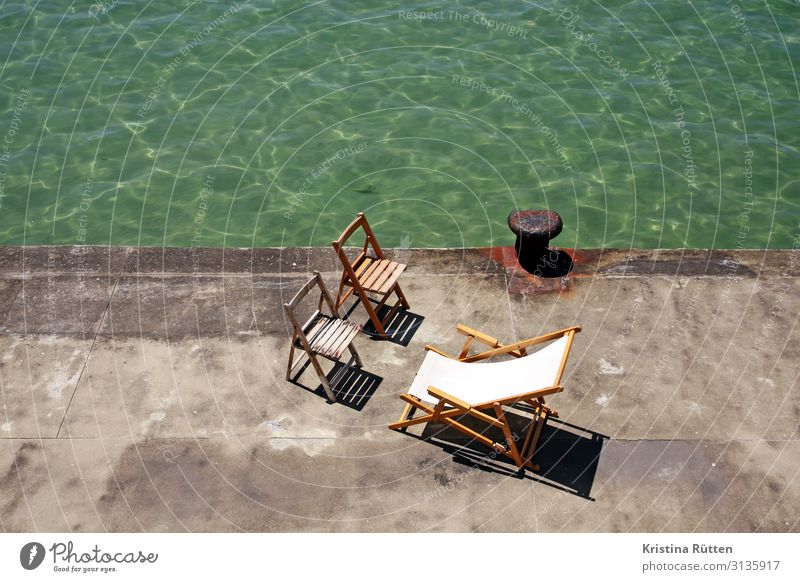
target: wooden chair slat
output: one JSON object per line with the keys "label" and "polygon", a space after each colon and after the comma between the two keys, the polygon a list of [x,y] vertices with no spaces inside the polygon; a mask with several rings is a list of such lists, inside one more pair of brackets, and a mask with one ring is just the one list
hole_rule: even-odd
{"label": "wooden chair slat", "polygon": [[378,281],[384,278],[384,273],[391,273],[392,267],[391,261],[385,260],[376,261],[377,266],[373,269],[364,277],[360,281],[363,287],[370,290],[379,288]]}
{"label": "wooden chair slat", "polygon": [[387,276],[377,282],[377,293],[389,293],[402,273],[406,270],[406,265],[394,263],[391,273],[387,273]]}
{"label": "wooden chair slat", "polygon": [[360,280],[367,269],[371,266],[374,267],[376,260],[371,257],[365,257],[358,267],[355,270],[355,274]]}
{"label": "wooden chair slat", "polygon": [[334,321],[329,332],[320,341],[317,345],[312,345],[312,349],[324,355],[328,356],[333,352],[335,347],[340,341],[343,335],[346,335],[348,331],[348,327],[345,325],[341,325]]}
{"label": "wooden chair slat", "polygon": [[326,324],[327,320],[324,316],[316,315],[317,319],[312,323],[309,329],[305,333],[309,341],[313,340]]}
{"label": "wooden chair slat", "polygon": [[313,324],[308,332],[306,332],[306,337],[310,343],[318,340],[319,335],[325,331],[329,325],[330,320],[331,319],[321,314]]}
{"label": "wooden chair slat", "polygon": [[324,325],[314,338],[311,339],[310,342],[312,349],[317,352],[320,352],[330,339],[338,333],[340,329],[339,325],[336,322],[340,320],[328,319]]}
{"label": "wooden chair slat", "polygon": [[370,284],[370,287],[376,289],[379,294],[382,290],[386,281],[394,276],[399,267],[402,273],[402,268],[401,264],[389,262],[378,276],[373,278]]}
{"label": "wooden chair slat", "polygon": [[366,282],[372,279],[372,277],[375,273],[379,273],[384,267],[383,261],[379,259],[372,259],[368,267],[362,271],[360,275],[356,273],[356,277],[358,277],[358,281],[362,287],[367,287]]}
{"label": "wooden chair slat", "polygon": [[335,344],[334,342],[329,349],[329,355],[337,360],[347,347],[353,340],[359,332],[360,328],[354,324],[352,324],[343,328],[343,330]]}

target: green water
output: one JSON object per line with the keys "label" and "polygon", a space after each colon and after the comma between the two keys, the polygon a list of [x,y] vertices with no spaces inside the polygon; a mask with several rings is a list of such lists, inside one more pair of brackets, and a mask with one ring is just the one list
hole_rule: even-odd
{"label": "green water", "polygon": [[[92,3],[29,1],[0,4],[0,244],[102,244],[236,247],[329,244],[359,210],[365,210],[384,246],[442,247],[511,244],[505,217],[514,208],[552,208],[562,215],[566,227],[556,242],[563,247],[616,247],[787,248],[800,233],[800,93],[795,69],[800,55],[800,4],[791,1],[733,2],[511,1],[398,4],[378,1],[189,3],[172,0]],[[437,17],[421,20],[406,11],[438,11]]]}

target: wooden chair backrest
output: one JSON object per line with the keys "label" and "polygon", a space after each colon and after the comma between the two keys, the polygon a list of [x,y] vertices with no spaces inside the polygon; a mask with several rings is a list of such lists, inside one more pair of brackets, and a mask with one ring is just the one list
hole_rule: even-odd
{"label": "wooden chair backrest", "polygon": [[287,316],[295,330],[295,336],[300,336],[305,337],[303,327],[297,319],[295,312],[297,308],[309,293],[316,287],[320,289],[320,294],[316,310],[313,314],[311,318],[312,319],[322,312],[323,306],[327,305],[333,317],[339,318],[339,314],[319,272],[315,270],[311,279],[306,283],[302,287],[289,302],[284,304],[284,308]]}
{"label": "wooden chair backrest", "polygon": [[[349,225],[338,239],[332,242],[332,244],[348,274],[353,274],[352,271],[357,268],[363,259],[368,256],[368,251],[371,246],[376,258],[381,259],[385,258],[384,254],[363,212],[359,212],[353,222]],[[352,235],[356,233],[360,229],[364,230],[365,237],[364,246],[358,256],[351,263],[344,250],[345,244]]]}

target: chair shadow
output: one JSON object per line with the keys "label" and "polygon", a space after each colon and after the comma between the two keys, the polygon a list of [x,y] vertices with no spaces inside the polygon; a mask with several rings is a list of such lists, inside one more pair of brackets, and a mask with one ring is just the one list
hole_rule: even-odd
{"label": "chair shadow", "polygon": [[542,278],[557,278],[565,276],[571,272],[574,266],[572,257],[567,252],[560,250],[547,248],[540,252],[527,251],[524,247],[522,251],[518,256],[518,261],[521,267],[529,273]]}
{"label": "chair shadow", "polygon": [[[542,430],[537,448],[533,457],[540,470],[535,473],[529,470],[519,470],[510,458],[497,454],[490,448],[474,440],[468,440],[459,432],[441,425],[428,425],[421,436],[415,437],[436,444],[454,456],[454,461],[482,471],[523,479],[528,479],[583,498],[592,501],[591,493],[604,441],[610,437],[554,418],[550,418]],[[505,412],[512,427],[527,423],[525,419],[513,413]],[[500,441],[501,434],[494,435],[482,425],[469,427]],[[524,442],[525,432],[512,431],[520,436],[520,440]],[[462,416],[459,421],[469,426],[469,421]]]}
{"label": "chair shadow", "polygon": [[[379,337],[372,321],[368,319],[362,326],[362,332],[369,336],[371,339],[379,341],[389,341],[404,347],[408,346],[410,342],[424,321],[425,317],[405,309],[399,308],[388,323],[384,327],[388,337],[386,339]],[[382,306],[376,313],[381,321],[389,313],[390,308],[386,306]],[[344,317],[349,319],[350,315],[359,304],[355,303],[348,311]]]}
{"label": "chair shadow", "polygon": [[[363,409],[381,384],[383,378],[356,366],[349,366],[341,362],[335,362],[331,370],[326,374],[326,378],[336,398],[336,403],[358,411]],[[299,378],[311,363],[307,360],[290,381],[293,384],[325,398],[326,395],[321,383],[312,388],[299,382]]]}

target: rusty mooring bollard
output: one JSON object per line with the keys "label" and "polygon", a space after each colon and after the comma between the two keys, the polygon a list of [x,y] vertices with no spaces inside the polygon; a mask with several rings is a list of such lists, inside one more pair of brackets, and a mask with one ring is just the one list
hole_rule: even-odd
{"label": "rusty mooring bollard", "polygon": [[508,217],[508,226],[516,236],[515,248],[520,265],[528,272],[540,277],[556,277],[565,275],[572,269],[572,258],[565,252],[548,248],[550,241],[561,233],[563,226],[563,221],[557,212],[550,210],[522,210],[511,212]]}

